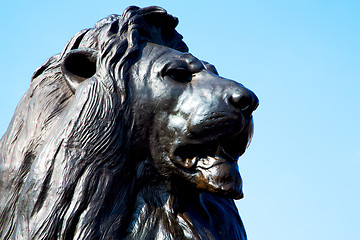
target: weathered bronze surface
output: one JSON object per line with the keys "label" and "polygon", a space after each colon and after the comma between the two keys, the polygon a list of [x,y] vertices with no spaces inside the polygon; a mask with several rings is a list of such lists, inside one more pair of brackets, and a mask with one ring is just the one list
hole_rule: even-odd
{"label": "weathered bronze surface", "polygon": [[242,183],[238,168],[237,159],[243,154],[252,135],[252,113],[258,105],[258,100],[254,93],[234,81],[220,77],[214,66],[191,55],[180,34],[175,31],[178,20],[159,7],[140,8],[128,7],[121,16],[112,15],[100,21],[92,28],[81,31],[70,40],[61,53],[52,57],[34,73],[29,89],[19,104],[8,129],[0,141],[0,239],[246,239],[245,231],[233,199],[243,198]]}

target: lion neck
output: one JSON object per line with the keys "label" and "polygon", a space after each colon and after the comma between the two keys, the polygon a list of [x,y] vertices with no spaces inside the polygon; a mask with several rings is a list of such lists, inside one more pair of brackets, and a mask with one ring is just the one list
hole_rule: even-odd
{"label": "lion neck", "polygon": [[178,191],[172,192],[168,190],[168,186],[159,184],[145,187],[140,191],[136,198],[134,210],[130,224],[127,230],[128,239],[227,239],[246,239],[245,232],[234,203],[233,199],[225,199],[206,193],[202,193],[188,188],[187,191]]}

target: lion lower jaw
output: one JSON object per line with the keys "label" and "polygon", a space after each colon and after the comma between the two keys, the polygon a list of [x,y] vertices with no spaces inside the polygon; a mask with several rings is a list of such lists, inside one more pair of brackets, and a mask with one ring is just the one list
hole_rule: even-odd
{"label": "lion lower jaw", "polygon": [[239,199],[243,197],[242,186],[242,180],[237,165],[237,161],[230,161],[220,157],[216,156],[212,157],[201,158],[198,163],[196,168],[196,172],[197,178],[196,183],[197,187],[206,191],[209,192],[221,195],[221,196],[235,199]]}

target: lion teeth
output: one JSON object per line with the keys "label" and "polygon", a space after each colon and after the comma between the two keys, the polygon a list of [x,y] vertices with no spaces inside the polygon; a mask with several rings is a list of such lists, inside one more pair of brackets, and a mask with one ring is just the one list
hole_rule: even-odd
{"label": "lion teeth", "polygon": [[193,167],[196,163],[197,161],[197,157],[192,157],[194,158],[186,158],[185,162],[184,163],[184,167],[189,168]]}
{"label": "lion teeth", "polygon": [[218,157],[221,153],[222,147],[219,145],[218,145],[215,153],[215,157],[217,155]]}

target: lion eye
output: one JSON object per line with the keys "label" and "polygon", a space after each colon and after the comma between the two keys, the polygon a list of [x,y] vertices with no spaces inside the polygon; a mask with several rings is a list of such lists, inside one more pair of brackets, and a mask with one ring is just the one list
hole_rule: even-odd
{"label": "lion eye", "polygon": [[191,81],[192,79],[192,74],[188,70],[181,68],[172,68],[174,69],[169,69],[167,70],[165,75],[169,76],[169,77],[178,82],[183,83],[187,83]]}

